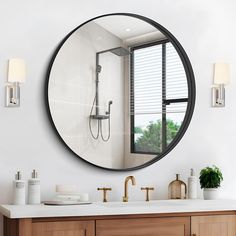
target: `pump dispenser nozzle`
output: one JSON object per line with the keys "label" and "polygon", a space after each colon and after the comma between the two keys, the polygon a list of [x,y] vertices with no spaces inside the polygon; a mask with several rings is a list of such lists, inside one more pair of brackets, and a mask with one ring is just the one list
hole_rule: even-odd
{"label": "pump dispenser nozzle", "polygon": [[18,172],[15,174],[15,180],[21,180],[22,178],[21,172],[20,171],[16,171]]}
{"label": "pump dispenser nozzle", "polygon": [[193,168],[191,168],[191,176],[195,176],[195,172]]}
{"label": "pump dispenser nozzle", "polygon": [[32,172],[32,177],[33,179],[38,178],[38,172],[34,169]]}

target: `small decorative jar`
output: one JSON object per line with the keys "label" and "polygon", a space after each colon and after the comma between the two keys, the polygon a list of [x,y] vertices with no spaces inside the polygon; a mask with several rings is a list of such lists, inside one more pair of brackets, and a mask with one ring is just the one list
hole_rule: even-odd
{"label": "small decorative jar", "polygon": [[168,190],[168,198],[171,199],[186,199],[187,189],[187,187],[185,183],[179,179],[179,174],[176,174],[176,180],[172,181],[169,185]]}

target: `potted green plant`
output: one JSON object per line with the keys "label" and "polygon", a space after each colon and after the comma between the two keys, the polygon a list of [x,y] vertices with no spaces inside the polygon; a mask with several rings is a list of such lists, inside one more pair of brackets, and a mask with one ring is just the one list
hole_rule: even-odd
{"label": "potted green plant", "polygon": [[223,177],[222,173],[219,168],[214,165],[211,167],[207,167],[201,170],[199,179],[200,181],[200,185],[203,190],[203,195],[205,200],[210,200],[217,199],[218,197],[218,189],[223,179]]}

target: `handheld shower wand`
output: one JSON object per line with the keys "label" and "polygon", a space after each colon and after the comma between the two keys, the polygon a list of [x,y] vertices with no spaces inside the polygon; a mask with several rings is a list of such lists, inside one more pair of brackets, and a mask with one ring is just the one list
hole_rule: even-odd
{"label": "handheld shower wand", "polygon": [[114,102],[110,100],[108,104],[108,111],[106,111],[106,115],[110,115],[111,110],[111,106],[113,103]]}

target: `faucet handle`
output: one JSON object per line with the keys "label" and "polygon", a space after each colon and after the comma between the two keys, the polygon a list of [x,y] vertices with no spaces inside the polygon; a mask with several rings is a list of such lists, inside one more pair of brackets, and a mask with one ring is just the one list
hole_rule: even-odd
{"label": "faucet handle", "polygon": [[105,187],[101,188],[97,188],[98,191],[102,190],[103,192],[103,202],[107,202],[107,191],[111,191],[112,189],[113,188],[108,188]]}
{"label": "faucet handle", "polygon": [[141,187],[141,190],[145,190],[146,192],[146,201],[149,201],[150,200],[149,193],[150,190],[154,190],[154,187]]}

